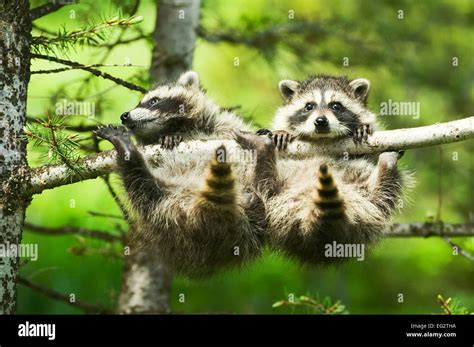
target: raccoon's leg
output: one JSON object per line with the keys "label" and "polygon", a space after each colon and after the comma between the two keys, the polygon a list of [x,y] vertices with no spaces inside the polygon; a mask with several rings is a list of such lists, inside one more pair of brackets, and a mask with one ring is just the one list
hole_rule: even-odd
{"label": "raccoon's leg", "polygon": [[256,164],[253,179],[256,190],[260,192],[264,192],[270,196],[275,194],[278,189],[278,180],[277,176],[275,148],[271,140],[267,138],[263,138],[251,133],[244,132],[234,129],[234,138],[239,145],[243,148],[246,149],[256,150]]}
{"label": "raccoon's leg", "polygon": [[370,192],[371,200],[380,208],[385,212],[389,214],[399,201],[402,188],[401,181],[401,177],[397,167],[397,161],[403,153],[393,152],[385,152],[380,154],[376,168],[370,176],[368,182],[368,187]]}
{"label": "raccoon's leg", "polygon": [[155,177],[150,171],[144,158],[132,141],[130,137],[130,133],[123,127],[109,126],[98,128],[94,133],[98,136],[111,142],[117,150],[117,158],[118,170],[121,176],[126,190],[134,208],[146,217],[153,208],[155,202],[161,198],[165,193],[166,185]]}
{"label": "raccoon's leg", "polygon": [[275,148],[270,138],[263,138],[251,133],[245,133],[238,130],[234,130],[234,139],[245,149],[251,149],[256,151],[256,162],[253,177],[253,190],[250,199],[246,205],[246,213],[253,227],[259,231],[260,239],[263,242],[267,225],[266,200],[278,193],[280,186],[276,164],[276,157]]}

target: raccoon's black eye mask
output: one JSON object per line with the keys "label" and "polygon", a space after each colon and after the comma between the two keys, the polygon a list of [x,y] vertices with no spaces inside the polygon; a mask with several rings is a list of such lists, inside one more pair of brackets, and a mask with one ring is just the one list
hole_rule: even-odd
{"label": "raccoon's black eye mask", "polygon": [[163,113],[182,113],[183,111],[188,110],[188,106],[183,98],[176,97],[172,98],[165,98],[161,99],[154,97],[144,103],[140,103],[139,107],[148,109],[152,111],[154,110],[158,110]]}

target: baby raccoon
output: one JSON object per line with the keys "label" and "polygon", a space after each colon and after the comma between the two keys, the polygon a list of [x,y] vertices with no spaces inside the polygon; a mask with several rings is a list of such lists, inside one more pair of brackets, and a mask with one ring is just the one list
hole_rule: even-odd
{"label": "baby raccoon", "polygon": [[182,74],[176,83],[171,83],[159,85],[148,92],[134,109],[121,115],[122,124],[131,130],[140,144],[160,144],[166,148],[171,149],[178,145],[181,141],[213,139],[233,139],[233,129],[245,131],[253,131],[253,128],[234,113],[219,107],[210,99],[200,87],[198,74],[192,70]]}
{"label": "baby raccoon", "polygon": [[341,259],[326,257],[325,248],[335,242],[341,244],[361,244],[368,245],[382,236],[385,227],[394,211],[399,205],[403,189],[411,184],[410,176],[397,168],[398,152],[381,153],[375,161],[368,157],[345,160],[335,157],[323,157],[317,150],[330,145],[335,139],[352,136],[357,143],[366,139],[376,126],[375,115],[366,108],[369,83],[366,79],[349,80],[345,78],[320,75],[301,82],[282,80],[279,85],[286,104],[278,110],[273,123],[273,129],[280,130],[270,134],[275,144],[280,150],[284,150],[289,142],[296,138],[314,145],[314,151],[309,158],[297,160],[287,156],[280,158],[277,162],[278,179],[281,183],[280,193],[269,199],[267,203],[270,242],[274,248],[305,263],[314,264],[328,263]]}
{"label": "baby raccoon", "polygon": [[206,138],[234,138],[246,148],[256,149],[256,161],[253,167],[245,163],[228,163],[226,149],[222,146],[217,148],[213,159],[192,158],[168,151],[162,153],[157,167],[152,171],[139,150],[130,139],[131,133],[124,128],[110,126],[98,129],[95,134],[110,141],[116,147],[118,169],[133,209],[139,218],[139,230],[133,236],[142,249],[157,257],[175,272],[191,277],[202,277],[211,275],[219,270],[247,263],[259,255],[263,247],[265,222],[264,205],[259,196],[273,180],[274,148],[271,141],[246,132],[251,128],[231,112],[221,110],[200,89],[196,72],[189,72],[182,75],[177,82],[160,86],[147,93],[136,109],[121,115],[122,121],[142,145],[160,141],[170,147],[178,144],[181,139]]}
{"label": "baby raccoon", "polygon": [[351,136],[357,142],[364,140],[377,128],[376,116],[367,109],[367,100],[370,84],[368,80],[361,78],[350,81],[345,77],[339,77],[324,75],[312,76],[301,82],[289,80],[282,80],[279,84],[280,91],[285,101],[285,105],[279,108],[272,123],[271,129],[275,130],[273,133],[266,129],[259,130],[258,134],[269,134],[279,150],[285,150],[289,142],[296,138],[302,141],[313,143],[317,146],[330,145],[331,140]]}

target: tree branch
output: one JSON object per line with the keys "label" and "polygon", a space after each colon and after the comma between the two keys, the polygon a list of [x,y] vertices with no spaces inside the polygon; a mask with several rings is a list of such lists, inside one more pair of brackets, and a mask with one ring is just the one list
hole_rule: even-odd
{"label": "tree branch", "polygon": [[474,223],[458,224],[443,224],[441,229],[439,223],[431,223],[415,222],[413,223],[404,223],[394,224],[388,227],[387,226],[386,236],[394,238],[420,237],[424,237],[424,238],[436,236],[443,237],[470,237],[474,236]]}
{"label": "tree branch", "polygon": [[62,8],[63,6],[77,3],[77,0],[73,3],[65,3],[57,1],[53,2],[50,2],[30,10],[30,14],[31,20],[32,21],[56,11]]}
{"label": "tree branch", "polygon": [[[318,154],[341,154],[346,153],[350,155],[370,154],[388,151],[394,151],[425,147],[461,141],[474,138],[474,117],[469,117],[463,119],[426,126],[375,132],[368,140],[367,142],[357,146],[351,139],[345,139],[334,143],[330,146],[322,146]],[[295,142],[289,145],[289,152],[307,152],[310,147],[306,144]]]}
{"label": "tree branch", "polygon": [[96,76],[113,81],[114,82],[131,90],[138,91],[142,93],[146,93],[148,91],[144,88],[113,76],[107,73],[101,71],[76,62],[66,60],[50,56],[40,54],[36,54],[32,53],[30,58],[46,60],[58,63],[69,66],[89,72]]}
{"label": "tree branch", "polygon": [[444,235],[444,238],[454,251],[455,248],[457,250],[457,254],[459,254],[464,257],[471,261],[474,261],[474,255],[460,247],[460,246],[452,241],[448,236],[451,236],[449,235]]}
{"label": "tree branch", "polygon": [[70,302],[70,296],[59,292],[50,288],[45,287],[34,282],[24,277],[20,276],[18,278],[18,283],[22,284],[50,298],[56,300],[60,301],[72,306],[80,309],[88,313],[112,313],[110,309],[107,308],[100,305],[91,304],[86,302],[77,300],[74,302]]}
{"label": "tree branch", "polygon": [[[343,139],[335,142],[330,146],[322,146],[318,154],[340,154],[347,153],[351,155],[375,153],[386,151],[393,151],[423,147],[444,144],[474,138],[474,116],[464,119],[433,125],[420,127],[376,132],[369,138],[367,143],[355,145],[351,139]],[[47,165],[31,169],[26,169],[19,173],[17,179],[27,178],[27,181],[22,192],[27,195],[37,194],[46,189],[50,189],[88,179],[92,179],[112,172],[115,168],[115,158],[116,152],[112,150],[82,158],[76,165],[81,165],[84,169],[80,176],[72,172],[64,165]],[[215,149],[222,143],[226,146],[231,160],[240,154],[240,148],[233,140],[215,140],[206,142],[200,141],[193,141],[181,144],[173,151],[177,155],[183,154],[190,155],[194,158],[198,155],[209,158]],[[170,152],[157,145],[151,145],[142,148],[146,156],[157,159],[161,153]],[[301,154],[308,153],[309,149],[306,144],[291,143],[289,147],[289,153]]]}
{"label": "tree branch", "polygon": [[70,234],[83,236],[98,239],[109,242],[122,241],[122,239],[120,236],[114,235],[104,231],[98,230],[92,230],[83,228],[79,228],[70,226],[56,227],[48,227],[40,226],[29,223],[25,223],[24,228],[32,232],[42,234],[51,235],[55,235],[57,236]]}
{"label": "tree branch", "polygon": [[45,70],[38,70],[30,71],[30,74],[45,74],[56,73],[73,70],[87,68],[108,67],[132,67],[143,68],[147,68],[149,67],[144,65],[122,64],[90,64],[92,65],[76,66],[75,67],[71,66],[62,68],[51,69]]}

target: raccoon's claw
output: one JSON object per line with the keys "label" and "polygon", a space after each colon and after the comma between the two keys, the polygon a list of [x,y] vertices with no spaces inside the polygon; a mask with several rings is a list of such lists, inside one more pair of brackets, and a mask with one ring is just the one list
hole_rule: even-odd
{"label": "raccoon's claw", "polygon": [[368,124],[362,124],[355,129],[353,135],[353,139],[355,143],[361,143],[362,141],[366,142],[368,138],[368,136],[372,134],[373,132],[372,125]]}
{"label": "raccoon's claw", "polygon": [[256,134],[259,135],[266,135],[270,137],[272,136],[272,131],[266,128],[262,128],[262,129],[257,130]]}
{"label": "raccoon's claw", "polygon": [[271,148],[273,151],[273,145],[272,141],[268,138],[263,138],[255,134],[248,132],[243,132],[237,129],[233,129],[233,136],[235,140],[242,148],[247,149],[253,149],[260,150],[267,149]]}
{"label": "raccoon's claw", "polygon": [[120,155],[126,158],[130,158],[130,153],[133,148],[133,144],[131,139],[131,135],[130,131],[126,127],[120,126],[106,125],[108,126],[102,126],[92,132],[100,138],[110,141],[114,146]]}
{"label": "raccoon's claw", "polygon": [[176,147],[182,142],[183,138],[181,135],[177,134],[173,135],[166,135],[159,138],[158,142],[163,148],[171,150]]}
{"label": "raccoon's claw", "polygon": [[107,125],[105,126],[101,126],[99,127],[95,130],[92,132],[98,137],[107,140],[113,143],[119,140],[130,140],[131,133],[130,132],[126,127],[122,126]]}
{"label": "raccoon's claw", "polygon": [[294,139],[293,135],[287,132],[282,130],[277,130],[279,131],[274,131],[271,136],[273,142],[276,148],[280,151],[285,151],[287,148],[289,143],[291,143]]}

